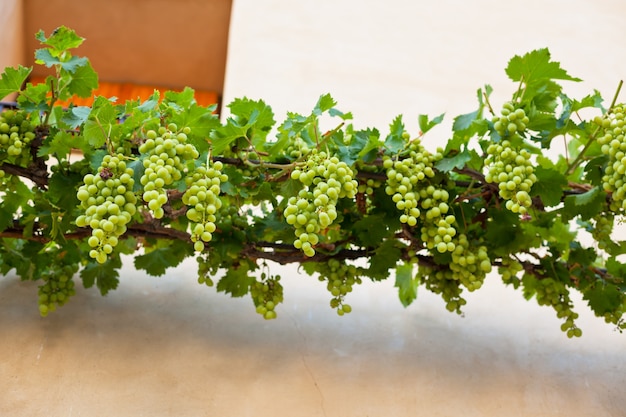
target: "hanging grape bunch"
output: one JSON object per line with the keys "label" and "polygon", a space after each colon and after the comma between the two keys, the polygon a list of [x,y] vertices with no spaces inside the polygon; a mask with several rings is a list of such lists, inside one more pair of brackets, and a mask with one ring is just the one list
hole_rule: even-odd
{"label": "hanging grape bunch", "polygon": [[27,167],[31,159],[30,148],[30,144],[35,137],[34,128],[25,112],[17,110],[6,110],[0,113],[0,162],[5,161],[17,165]]}
{"label": "hanging grape bunch", "polygon": [[593,121],[600,126],[601,131],[598,137],[598,142],[601,146],[602,153],[608,156],[608,161],[605,172],[602,178],[603,186],[604,190],[611,193],[611,210],[618,211],[626,209],[626,154],[625,121],[626,105],[615,105],[604,117],[598,117]]}

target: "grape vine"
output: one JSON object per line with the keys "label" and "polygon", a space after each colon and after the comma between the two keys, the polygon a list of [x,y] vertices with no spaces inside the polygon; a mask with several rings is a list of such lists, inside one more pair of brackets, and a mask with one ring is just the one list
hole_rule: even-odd
{"label": "grape vine", "polygon": [[[0,78],[0,93],[17,93],[17,101],[0,111],[0,275],[14,271],[21,279],[39,281],[38,307],[44,317],[72,298],[77,278],[87,288],[96,287],[104,295],[118,286],[122,255],[133,255],[135,267],[157,277],[192,256],[198,261],[197,282],[235,297],[250,296],[257,313],[265,319],[275,319],[284,295],[282,278],[271,272],[271,262],[301,264],[305,272],[316,275],[330,293],[330,307],[340,315],[352,312],[349,295],[362,281],[394,279],[401,303],[408,306],[416,298],[418,285],[441,296],[447,310],[463,314],[465,292],[478,291],[487,279],[497,276],[528,298],[553,309],[567,337],[580,337],[583,331],[577,324],[579,312],[571,294],[577,291],[594,314],[621,331],[626,327],[625,241],[616,233],[626,209],[626,105],[618,103],[620,84],[610,105],[603,106],[599,91],[579,99],[569,98],[559,82],[577,82],[542,48],[517,57],[508,62],[507,73],[515,85],[513,96],[494,112],[488,86],[480,91],[477,110],[455,117],[447,145],[432,147],[431,132],[444,118],[419,115],[420,132],[411,134],[399,116],[391,122],[387,135],[374,128],[358,130],[330,95],[322,95],[309,115],[291,113],[278,125],[271,109],[263,100],[237,99],[224,108],[231,114],[221,122],[214,107],[198,106],[192,89],[153,95],[149,100],[118,103],[110,97],[95,97],[91,107],[62,107],[56,102],[91,96],[98,78],[88,59],[74,59],[73,50],[83,41],[73,30],[61,26],[48,37],[40,32],[36,38],[42,42],[41,64],[57,68],[44,85],[29,83],[30,67],[6,68]],[[549,159],[545,152],[556,138],[568,142],[568,154]],[[322,120],[337,122],[331,130],[321,129]],[[581,118],[582,109],[594,114],[588,119]]]}

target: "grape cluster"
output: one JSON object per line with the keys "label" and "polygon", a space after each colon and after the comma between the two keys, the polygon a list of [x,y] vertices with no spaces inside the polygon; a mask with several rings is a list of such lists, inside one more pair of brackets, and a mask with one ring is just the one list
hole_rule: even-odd
{"label": "grape cluster", "polygon": [[255,280],[250,287],[250,293],[258,314],[262,315],[266,320],[275,319],[277,316],[275,309],[278,304],[282,303],[283,299],[283,288],[280,282],[280,275],[270,275],[264,272],[260,275],[260,280]]}
{"label": "grape cluster", "polygon": [[294,139],[289,142],[289,144],[285,150],[287,156],[292,159],[299,159],[308,155],[311,151],[308,145],[300,136],[296,136]]}
{"label": "grape cluster", "polygon": [[515,286],[519,285],[520,279],[517,275],[524,270],[523,266],[518,260],[508,257],[504,257],[506,258],[502,258],[501,263],[498,267],[498,272],[502,279],[505,284],[512,284]]}
{"label": "grape cluster", "polygon": [[511,102],[504,103],[499,116],[495,116],[492,120],[495,130],[501,137],[505,137],[523,133],[526,129],[529,119],[522,108],[516,108],[515,103]]}
{"label": "grape cluster", "polygon": [[164,214],[163,206],[168,200],[166,188],[182,178],[185,167],[185,162],[197,159],[199,154],[195,147],[187,141],[187,136],[190,132],[190,128],[186,127],[179,132],[176,124],[170,123],[167,127],[161,126],[156,130],[147,130],[145,142],[139,146],[139,152],[145,156],[143,162],[144,172],[139,181],[144,188],[143,198],[156,219],[162,218]]}
{"label": "grape cluster", "polygon": [[198,266],[197,272],[198,276],[198,284],[205,285],[211,287],[215,284],[214,283],[210,276],[217,271],[215,269],[209,260],[208,255],[203,256],[198,256],[196,259]]}
{"label": "grape cluster", "polygon": [[10,163],[22,166],[28,166],[31,158],[30,149],[30,144],[36,136],[34,132],[34,126],[32,125],[24,112],[17,110],[7,110],[0,113],[0,161],[4,160]]}
{"label": "grape cluster", "polygon": [[84,210],[84,214],[79,215],[76,220],[77,227],[92,227],[92,234],[87,241],[91,249],[88,255],[103,264],[118,242],[118,238],[126,232],[128,224],[136,211],[137,199],[133,191],[134,182],[132,169],[127,166],[122,155],[106,155],[103,159],[96,175],[90,174],[85,175],[83,179],[84,184],[80,186],[77,192],[77,197],[80,202],[80,207]]}
{"label": "grape cluster", "polygon": [[615,217],[612,213],[608,212],[606,213],[601,213],[593,219],[593,225],[590,229],[591,234],[595,242],[597,242],[599,249],[605,250],[609,248],[612,242],[611,236],[613,231],[614,225]]}
{"label": "grape cluster", "polygon": [[419,190],[420,204],[422,215],[421,239],[429,250],[436,250],[440,253],[453,252],[456,247],[454,240],[457,232],[455,228],[456,219],[454,215],[448,214],[449,210],[448,200],[450,194],[444,189],[439,189],[431,185]]}
{"label": "grape cluster", "polygon": [[41,278],[46,282],[38,287],[38,303],[40,315],[45,318],[51,312],[55,311],[57,306],[63,306],[71,296],[75,295],[74,282],[72,278],[78,269],[78,265],[65,265],[59,269],[54,268],[43,274]]}
{"label": "grape cluster", "polygon": [[191,239],[194,244],[194,250],[201,252],[204,248],[204,243],[208,242],[212,240],[212,234],[216,229],[216,213],[222,207],[222,203],[219,197],[221,183],[228,181],[228,176],[222,173],[223,165],[221,161],[215,161],[197,167],[192,175],[188,176],[185,180],[188,187],[182,197],[183,203],[189,207],[186,213],[187,218],[191,221]]}
{"label": "grape cluster", "polygon": [[352,291],[353,285],[362,283],[359,272],[359,268],[353,265],[349,265],[336,259],[330,259],[329,261],[316,264],[316,270],[319,274],[319,281],[327,281],[327,289],[333,297],[330,301],[331,308],[336,309],[338,315],[342,316],[352,311],[351,305],[345,303],[345,296]]}
{"label": "grape cluster", "polygon": [[289,197],[284,213],[287,224],[295,226],[295,236],[294,247],[303,251],[305,255],[311,257],[315,255],[314,247],[319,241],[318,233],[327,228],[335,221],[338,215],[336,206],[340,198],[353,198],[356,194],[358,187],[357,181],[353,179],[354,174],[351,168],[344,162],[326,153],[312,150],[303,166],[292,171],[291,178],[299,181],[305,186],[299,192],[297,197]]}
{"label": "grape cluster", "polygon": [[418,268],[417,275],[424,284],[427,289],[436,294],[440,295],[446,304],[446,309],[451,312],[462,313],[461,308],[466,304],[466,300],[461,295],[463,290],[458,279],[455,279],[454,272],[446,266],[438,266],[437,268],[421,264],[418,264]]}
{"label": "grape cluster", "polygon": [[[567,287],[562,283],[552,278],[547,277],[540,279],[532,279],[535,296],[538,304],[544,306],[551,306],[556,312],[558,318],[564,320],[561,326],[561,330],[566,333],[569,338],[582,336],[582,330],[576,326],[574,321],[578,318],[579,314],[573,311],[573,304],[570,298]],[[527,287],[524,295],[531,295]]]}
{"label": "grape cluster", "polygon": [[489,145],[487,149],[487,157],[484,164],[489,168],[485,178],[488,183],[498,183],[500,197],[506,200],[505,207],[514,213],[526,214],[532,203],[532,200],[529,193],[532,187],[537,180],[534,170],[533,164],[530,158],[530,153],[525,149],[513,146],[512,142],[508,140],[504,140],[499,143]]}
{"label": "grape cluster", "polygon": [[[433,154],[428,151],[422,146],[420,141],[416,139],[408,143],[408,154],[406,158],[392,160],[387,154],[383,158],[383,167],[386,171],[386,185],[385,190],[386,194],[391,196],[396,208],[403,213],[400,217],[400,221],[407,224],[412,227],[415,226],[420,215],[420,211],[418,207],[418,201],[420,197],[417,187],[419,183],[435,176],[433,165],[437,160],[441,159],[441,153]],[[408,135],[405,131],[403,137],[408,140]]]}
{"label": "grape cluster", "polygon": [[601,127],[601,132],[598,136],[598,142],[601,146],[602,153],[608,156],[609,160],[606,167],[602,180],[604,190],[611,194],[612,201],[610,207],[612,211],[617,211],[626,209],[626,138],[625,134],[626,130],[626,104],[621,104],[613,107],[610,112],[603,117],[598,117],[593,120]]}
{"label": "grape cluster", "polygon": [[470,244],[465,234],[460,234],[455,242],[456,246],[452,254],[452,262],[448,265],[452,273],[451,277],[460,281],[470,292],[479,289],[482,285],[486,276],[493,269],[488,255],[486,246]]}

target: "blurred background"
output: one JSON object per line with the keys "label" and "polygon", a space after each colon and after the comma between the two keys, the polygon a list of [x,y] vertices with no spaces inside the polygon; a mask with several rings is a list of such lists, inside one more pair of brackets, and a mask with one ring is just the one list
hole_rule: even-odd
{"label": "blurred background", "polygon": [[[580,299],[575,300],[584,337],[571,341],[559,330],[560,322],[549,309],[524,300],[520,292],[503,286],[495,274],[480,291],[468,295],[464,317],[448,313],[439,297],[422,290],[410,308],[401,307],[392,281],[357,286],[349,297],[354,312],[341,318],[328,306],[329,295],[323,284],[292,267],[271,266],[284,278],[285,302],[278,311],[278,320],[266,322],[256,314],[250,298],[232,299],[196,283],[196,267],[192,259],[157,279],[136,271],[127,258],[119,288],[102,298],[96,290],[79,289],[74,300],[45,319],[38,317],[35,282],[21,282],[13,276],[0,277],[0,415],[15,416],[333,416],[626,416],[626,337],[593,316]],[[341,110],[353,112],[356,128],[377,127],[383,132],[396,115],[403,114],[408,128],[416,133],[418,114],[435,116],[445,112],[448,118],[426,136],[427,146],[443,146],[447,141],[453,116],[476,109],[476,90],[489,83],[494,89],[493,104],[508,99],[516,87],[503,72],[510,57],[547,46],[556,61],[581,83],[563,83],[566,94],[578,99],[598,89],[608,102],[626,71],[625,25],[626,3],[616,0],[529,0],[521,4],[486,0],[465,1],[279,0],[95,0],[0,0],[0,67],[32,64],[36,30],[50,31],[63,23],[87,39],[77,54],[88,56],[104,82],[177,89],[187,86],[213,94],[214,100],[225,105],[238,96],[266,100],[280,122],[288,111],[309,112],[321,94],[332,93]]]}

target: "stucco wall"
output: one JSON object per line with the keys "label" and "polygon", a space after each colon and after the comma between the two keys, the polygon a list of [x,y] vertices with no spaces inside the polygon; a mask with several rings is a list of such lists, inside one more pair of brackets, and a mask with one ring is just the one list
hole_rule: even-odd
{"label": "stucco wall", "polygon": [[[23,17],[22,0],[2,0],[0,3],[0,27],[2,32],[0,36],[0,69],[10,66],[15,67],[20,64],[23,64],[25,60],[23,34]],[[0,100],[4,99],[0,96]]]}

